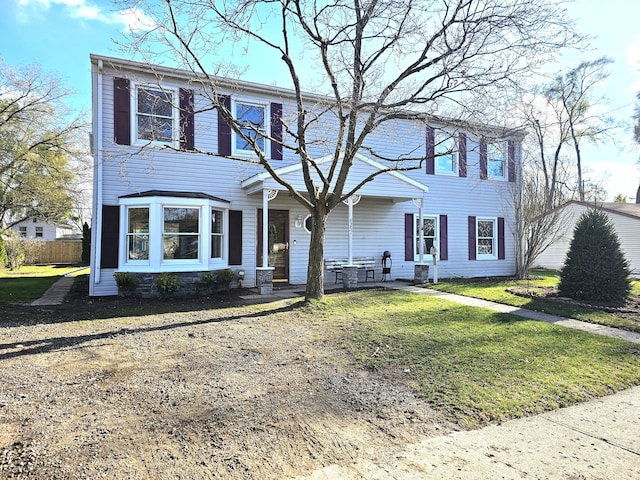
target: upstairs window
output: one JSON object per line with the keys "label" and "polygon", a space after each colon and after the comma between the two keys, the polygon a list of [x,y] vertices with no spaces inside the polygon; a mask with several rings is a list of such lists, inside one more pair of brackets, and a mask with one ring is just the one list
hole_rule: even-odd
{"label": "upstairs window", "polygon": [[454,137],[444,132],[437,134],[435,140],[435,171],[437,174],[450,175],[458,175],[458,158],[457,143]]}
{"label": "upstairs window", "polygon": [[27,227],[25,226],[20,226],[19,229],[19,235],[22,237],[27,237]]}
{"label": "upstairs window", "polygon": [[506,167],[504,145],[500,143],[487,144],[487,169],[489,178],[500,179],[504,179],[506,176]]}
{"label": "upstairs window", "polygon": [[43,227],[41,226],[36,226],[35,229],[35,237],[38,238],[43,238]]}
{"label": "upstairs window", "polygon": [[177,137],[175,134],[177,117],[176,112],[175,92],[150,86],[137,86],[136,91],[136,125],[136,137],[138,141],[152,142],[173,143]]}
{"label": "upstairs window", "polygon": [[[267,116],[267,109],[265,105],[240,102],[235,102],[235,118],[241,126],[241,130],[244,136],[254,140],[258,148],[265,153],[265,137],[267,130],[267,126],[266,122]],[[255,151],[251,143],[240,135],[235,135],[234,149],[236,153],[245,154],[255,154]]]}

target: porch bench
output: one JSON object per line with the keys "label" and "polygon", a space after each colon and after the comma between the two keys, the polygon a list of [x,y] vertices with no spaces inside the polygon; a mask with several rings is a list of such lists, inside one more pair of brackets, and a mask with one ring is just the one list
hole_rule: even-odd
{"label": "porch bench", "polygon": [[[371,274],[372,281],[375,281],[375,268],[374,270],[375,262],[374,257],[352,257],[352,264],[358,267],[359,270],[364,270],[365,274],[365,283]],[[335,273],[335,283],[337,283],[339,278],[342,274],[342,270],[345,265],[348,265],[348,258],[337,258],[335,259],[324,259],[324,265],[326,270]]]}

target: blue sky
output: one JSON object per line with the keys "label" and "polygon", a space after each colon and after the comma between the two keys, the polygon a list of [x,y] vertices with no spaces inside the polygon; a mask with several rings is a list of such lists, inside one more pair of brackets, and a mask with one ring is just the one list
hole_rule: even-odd
{"label": "blue sky", "polygon": [[[45,70],[58,72],[76,93],[72,99],[74,108],[90,110],[91,94],[89,53],[95,53],[127,58],[119,50],[114,40],[122,39],[122,33],[144,21],[144,16],[139,12],[118,10],[109,0],[2,0],[0,8],[0,56],[8,63],[14,65],[37,63]],[[570,14],[577,20],[579,29],[595,37],[592,50],[567,57],[567,66],[572,66],[582,59],[593,59],[606,55],[614,59],[611,74],[602,92],[610,100],[605,110],[628,125],[626,131],[617,132],[615,140],[605,145],[583,148],[585,180],[604,180],[610,199],[618,193],[634,199],[640,180],[640,169],[637,163],[640,150],[632,141],[632,117],[636,92],[640,91],[640,30],[637,26],[637,20],[640,16],[640,2],[633,0],[578,0],[569,5]],[[277,77],[267,78],[262,68],[249,69],[246,75],[247,80],[269,83],[276,81]],[[561,66],[549,70],[559,70]]]}

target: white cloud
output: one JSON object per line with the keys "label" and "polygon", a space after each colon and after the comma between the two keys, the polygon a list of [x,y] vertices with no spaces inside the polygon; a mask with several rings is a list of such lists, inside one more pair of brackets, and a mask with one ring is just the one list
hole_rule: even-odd
{"label": "white cloud", "polygon": [[[122,25],[126,31],[132,31],[149,30],[155,27],[153,20],[149,17],[141,9],[132,8],[110,12],[105,12],[101,7],[86,0],[18,0],[18,3],[23,9],[30,8],[32,14],[38,15],[47,10],[53,6],[59,6],[64,7],[66,12],[71,18],[83,20],[96,21],[108,24]],[[20,18],[24,20],[30,17],[25,12],[21,12]]]}

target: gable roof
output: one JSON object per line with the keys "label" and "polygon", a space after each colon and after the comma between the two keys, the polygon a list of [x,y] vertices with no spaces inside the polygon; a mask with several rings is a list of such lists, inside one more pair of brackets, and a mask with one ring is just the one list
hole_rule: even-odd
{"label": "gable roof", "polygon": [[[344,191],[348,192],[366,177],[374,173],[379,172],[373,180],[360,187],[356,194],[368,197],[386,198],[396,201],[404,201],[422,197],[430,190],[427,186],[398,171],[388,170],[385,165],[356,153]],[[283,186],[274,180],[268,172],[262,172],[246,179],[241,182],[241,186],[250,194],[266,189],[279,190],[284,190]],[[296,163],[276,170],[277,174],[290,183],[298,190],[302,192],[306,192],[301,163]],[[329,166],[334,156],[329,155],[317,160],[318,166]]]}
{"label": "gable roof", "polygon": [[575,200],[571,200],[563,205],[563,207],[571,205],[576,205],[588,208],[597,208],[609,213],[625,216],[640,220],[640,204],[632,203],[604,202],[594,204],[594,203]]}

